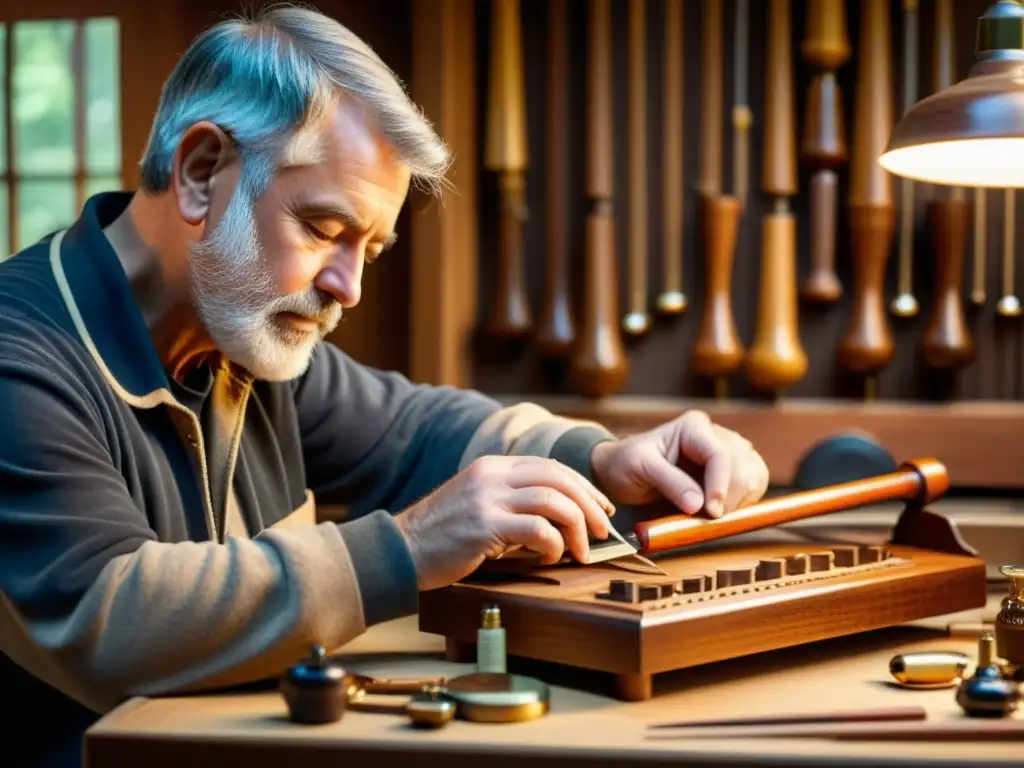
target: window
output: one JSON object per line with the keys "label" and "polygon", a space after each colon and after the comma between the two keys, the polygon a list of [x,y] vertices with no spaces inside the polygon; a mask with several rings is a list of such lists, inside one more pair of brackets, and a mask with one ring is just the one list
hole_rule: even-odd
{"label": "window", "polygon": [[121,179],[119,30],[116,18],[92,18],[83,20],[19,21],[0,26],[0,255],[5,256],[26,247],[48,233],[72,223],[87,198],[98,191],[120,187]]}

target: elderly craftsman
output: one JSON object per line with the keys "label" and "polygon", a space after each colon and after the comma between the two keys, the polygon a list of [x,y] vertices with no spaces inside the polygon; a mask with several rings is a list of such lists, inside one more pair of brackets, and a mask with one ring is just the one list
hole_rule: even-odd
{"label": "elderly craftsman", "polygon": [[[524,546],[552,563],[566,552],[586,562],[589,536],[606,538],[612,506],[666,498],[684,510],[719,515],[763,495],[767,482],[766,465],[747,441],[694,411],[643,435],[618,442],[600,426],[566,421],[528,403],[506,408],[476,392],[422,385],[358,364],[323,338],[359,300],[363,267],[386,252],[411,183],[439,192],[449,161],[445,146],[384,63],[345,27],[315,11],[280,6],[253,19],[225,21],[202,34],[183,56],[165,86],[141,166],[139,191],[93,196],[76,222],[2,263],[0,276],[0,683],[15,751],[37,766],[78,759],[83,728],[126,697],[230,685],[276,675],[305,654],[312,640],[338,648],[373,624],[416,612],[418,592],[449,585],[510,546]],[[345,522],[315,522],[314,500],[348,506]],[[683,462],[702,468],[700,483],[678,467]]]}

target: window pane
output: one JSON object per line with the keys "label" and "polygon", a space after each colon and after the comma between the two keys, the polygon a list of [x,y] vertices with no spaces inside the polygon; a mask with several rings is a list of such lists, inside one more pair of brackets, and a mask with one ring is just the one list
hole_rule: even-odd
{"label": "window pane", "polygon": [[9,214],[6,183],[0,183],[0,261],[6,258],[18,249],[12,249],[9,240]]}
{"label": "window pane", "polygon": [[27,181],[18,183],[20,240],[18,250],[27,247],[49,233],[72,224],[76,216],[76,198],[74,181],[69,179],[58,181]]}
{"label": "window pane", "polygon": [[73,140],[74,90],[71,69],[71,56],[74,21],[32,21],[14,23],[14,91],[12,101],[14,120],[15,164],[19,173],[72,173],[75,165]]}
{"label": "window pane", "polygon": [[[7,42],[7,29],[4,24],[0,24],[0,174],[6,173],[6,155],[7,149],[6,138],[6,107],[7,101],[5,89],[6,77],[6,58],[4,54]],[[0,240],[0,251],[6,249],[5,240]]]}
{"label": "window pane", "polygon": [[85,21],[85,70],[84,74],[86,101],[86,150],[85,167],[89,173],[117,173],[121,167],[119,48],[118,24],[116,19],[96,18]]}
{"label": "window pane", "polygon": [[86,180],[86,199],[92,196],[104,192],[121,191],[121,178],[118,176],[107,177],[103,176],[100,177],[92,177]]}

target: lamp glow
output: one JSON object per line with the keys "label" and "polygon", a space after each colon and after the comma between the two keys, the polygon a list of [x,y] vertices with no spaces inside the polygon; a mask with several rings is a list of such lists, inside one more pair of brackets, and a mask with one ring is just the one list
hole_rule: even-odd
{"label": "lamp glow", "polygon": [[1024,187],[1024,6],[1017,0],[998,0],[978,21],[975,63],[966,79],[917,103],[898,123],[879,162],[890,173],[917,181],[954,186],[1005,188]]}

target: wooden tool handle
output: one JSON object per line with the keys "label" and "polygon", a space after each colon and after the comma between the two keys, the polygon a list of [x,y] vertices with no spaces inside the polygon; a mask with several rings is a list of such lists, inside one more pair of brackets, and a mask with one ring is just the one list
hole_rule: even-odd
{"label": "wooden tool handle", "polygon": [[523,72],[521,23],[518,0],[493,0],[488,108],[484,163],[486,168],[499,174],[499,191],[500,199],[497,290],[492,302],[490,321],[492,332],[500,337],[518,338],[529,331],[532,321],[525,285],[523,262],[523,232],[525,208],[525,170],[528,164],[528,149]]}
{"label": "wooden tool handle", "polygon": [[547,117],[547,231],[546,282],[543,305],[536,339],[538,347],[543,355],[554,357],[568,355],[575,338],[575,325],[569,284],[568,191],[568,158],[567,117],[568,83],[567,3],[563,0],[549,2]]}
{"label": "wooden tool handle", "polygon": [[891,74],[892,48],[890,37],[890,0],[863,0],[861,4],[861,17],[854,113],[854,123],[850,175],[850,205],[894,205],[892,176],[878,163],[878,158],[885,149],[893,126],[893,91]]}
{"label": "wooden tool handle", "polygon": [[528,332],[532,322],[523,266],[524,230],[526,206],[525,173],[513,170],[500,172],[499,185],[500,204],[499,223],[497,289],[493,300],[490,319],[492,332],[497,336],[507,338],[518,338]]}
{"label": "wooden tool handle", "polygon": [[835,267],[835,246],[836,242],[839,176],[833,170],[820,170],[811,175],[810,204],[810,268],[802,288],[802,295],[809,300],[824,303],[836,302],[844,292]]}
{"label": "wooden tool handle", "polygon": [[698,190],[705,196],[717,196],[722,190],[722,136],[723,104],[722,55],[723,46],[722,17],[724,3],[720,0],[704,0],[701,60],[701,121]]}
{"label": "wooden tool handle", "polygon": [[890,204],[865,204],[850,206],[850,230],[853,266],[853,309],[847,333],[839,349],[840,361],[847,370],[863,374],[875,374],[889,364],[894,354],[894,341],[885,308],[883,292],[887,263],[895,231],[895,207]]}
{"label": "wooden tool handle", "polygon": [[838,205],[838,169],[847,162],[848,153],[842,93],[836,78],[836,70],[850,58],[844,0],[809,0],[807,7],[805,33],[801,51],[807,63],[818,70],[812,76],[807,95],[801,159],[812,168],[810,198],[810,269],[802,288],[802,295],[813,302],[830,303],[837,301],[843,292],[835,267],[835,259]]}
{"label": "wooden tool handle", "polygon": [[798,193],[797,170],[797,140],[791,43],[790,0],[770,0],[768,15],[768,39],[765,57],[765,109],[762,190],[769,196],[793,196]]}
{"label": "wooden tool handle", "polygon": [[584,286],[585,299],[581,318],[579,342],[572,356],[569,374],[576,390],[587,397],[601,397],[616,393],[625,383],[629,374],[629,363],[619,331],[618,318],[618,290],[614,238],[614,226],[607,204],[599,204],[586,221],[585,251],[588,256]]}
{"label": "wooden tool handle", "polygon": [[643,554],[651,554],[724,538],[788,522],[827,514],[881,501],[900,500],[925,504],[941,496],[948,488],[948,474],[944,465],[933,459],[920,459],[906,463],[896,472],[766,500],[715,519],[679,514],[637,523],[633,530]]}
{"label": "wooden tool handle", "polygon": [[969,212],[966,199],[933,200],[927,207],[936,276],[936,292],[929,323],[923,335],[922,356],[925,363],[933,368],[956,369],[964,367],[974,359],[975,346],[965,318],[962,294],[962,287]]}
{"label": "wooden tool handle", "polygon": [[687,299],[684,293],[683,265],[684,251],[683,210],[685,198],[684,179],[684,51],[683,42],[684,0],[669,0],[665,5],[665,35],[663,51],[662,114],[662,212],[663,290],[658,302],[659,309],[666,314],[679,314],[687,309]]}
{"label": "wooden tool handle", "polygon": [[628,213],[627,217],[628,313],[623,322],[623,330],[632,335],[641,335],[650,329],[650,318],[648,313],[647,270],[649,256],[648,229],[647,90],[646,0],[630,0],[628,8],[628,94],[629,98],[628,119]]}
{"label": "wooden tool handle", "polygon": [[701,219],[705,229],[703,240],[707,257],[706,270],[706,296],[699,329],[693,348],[692,363],[698,373],[707,376],[723,376],[735,372],[742,362],[744,351],[737,330],[731,305],[731,285],[736,242],[742,206],[736,198],[725,196],[701,199]]}
{"label": "wooden tool handle", "polygon": [[611,200],[614,195],[613,112],[612,39],[611,0],[590,0],[589,5],[586,79],[587,83],[586,146],[586,193],[588,197]]}
{"label": "wooden tool handle", "polygon": [[795,216],[787,211],[765,216],[762,226],[762,263],[756,332],[754,341],[746,356],[745,369],[751,384],[760,390],[775,391],[789,387],[802,379],[808,369],[808,360],[800,339],[796,290],[797,225]]}
{"label": "wooden tool handle", "polygon": [[569,375],[577,391],[589,397],[609,396],[624,385],[630,371],[618,324],[618,268],[615,243],[612,108],[613,81],[611,67],[612,29],[610,0],[591,0],[589,7],[588,45],[587,188],[590,210],[587,220],[585,245],[586,259],[584,290],[578,340],[571,357]]}

